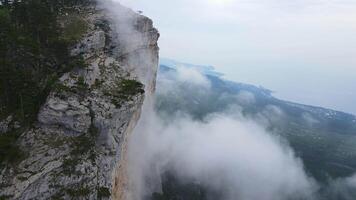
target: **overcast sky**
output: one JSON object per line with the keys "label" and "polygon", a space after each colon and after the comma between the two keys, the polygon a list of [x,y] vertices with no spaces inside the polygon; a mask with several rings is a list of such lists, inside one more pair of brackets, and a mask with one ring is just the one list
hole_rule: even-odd
{"label": "overcast sky", "polygon": [[348,112],[356,113],[356,68],[356,0],[119,0],[124,4],[136,10],[142,10],[144,14],[152,18],[161,35],[159,43],[161,50],[161,56],[191,63],[211,65],[215,66],[217,70],[226,74],[226,78],[236,81],[261,85],[276,92],[275,96],[285,99],[307,104],[318,105]]}

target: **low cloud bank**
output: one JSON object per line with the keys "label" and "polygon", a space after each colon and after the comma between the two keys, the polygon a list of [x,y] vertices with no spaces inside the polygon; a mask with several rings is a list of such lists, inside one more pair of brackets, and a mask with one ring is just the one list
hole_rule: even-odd
{"label": "low cloud bank", "polygon": [[[256,98],[252,92],[244,91],[234,95],[223,93],[219,99],[235,99],[236,103],[226,107],[222,112],[209,114],[202,119],[196,119],[183,108],[191,108],[184,99],[182,87],[196,92],[191,94],[197,96],[199,92],[210,93],[213,87],[209,79],[197,70],[193,71],[180,66],[179,70],[160,73],[158,82],[157,93],[170,98],[183,98],[176,103],[184,103],[182,109],[174,114],[168,113],[162,115],[153,107],[154,99],[149,96],[144,107],[143,114],[130,141],[129,158],[129,170],[131,194],[131,200],[137,200],[148,199],[153,192],[162,192],[162,174],[171,173],[183,183],[194,183],[211,190],[213,195],[218,194],[219,200],[249,200],[253,199],[274,200],[306,200],[333,199],[354,200],[356,196],[356,175],[346,178],[331,180],[325,184],[320,184],[307,174],[301,159],[297,157],[284,139],[271,132],[270,125],[286,123],[284,111],[280,107],[273,105],[267,105],[252,117],[244,117],[243,112],[243,106],[256,104]],[[318,122],[307,115],[302,115],[308,126]],[[216,200],[215,196],[207,199]]]}
{"label": "low cloud bank", "polygon": [[355,200],[356,194],[356,174],[353,174],[355,175],[346,178],[342,178],[331,181],[330,182],[329,186],[326,189],[324,193],[324,196],[329,199],[334,199],[351,200]]}
{"label": "low cloud bank", "polygon": [[228,200],[239,199],[243,200],[256,199],[272,200],[297,199],[312,199],[317,187],[313,179],[307,176],[299,159],[295,157],[293,151],[278,138],[269,133],[261,126],[252,121],[236,115],[232,116],[226,114],[212,115],[203,122],[199,121],[194,121],[188,116],[177,116],[173,123],[166,123],[156,115],[152,108],[145,108],[150,112],[145,112],[131,140],[130,148],[130,173],[133,192],[132,199],[142,199],[153,192],[160,192],[160,175],[165,172],[172,171],[183,181],[193,181],[224,194],[224,199]]}

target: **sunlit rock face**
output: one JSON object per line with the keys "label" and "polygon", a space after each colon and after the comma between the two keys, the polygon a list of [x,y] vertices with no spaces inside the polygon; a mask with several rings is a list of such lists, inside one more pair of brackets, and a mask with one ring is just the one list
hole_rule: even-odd
{"label": "sunlit rock face", "polygon": [[[75,68],[61,77],[59,82],[51,92],[46,101],[40,109],[37,122],[20,136],[19,141],[20,146],[26,154],[25,158],[17,164],[4,167],[0,172],[0,197],[15,199],[106,199],[120,198],[113,193],[120,195],[121,187],[125,186],[125,171],[120,169],[125,165],[125,155],[128,137],[140,117],[141,110],[145,97],[145,93],[153,93],[155,86],[156,73],[158,65],[158,49],[157,42],[159,35],[157,30],[153,28],[151,20],[117,4],[110,9],[105,5],[98,5],[78,9],[81,15],[88,25],[88,29],[79,42],[72,47],[71,55],[83,55],[87,68]],[[9,122],[0,122],[2,132],[7,129]],[[126,16],[126,18],[117,19],[121,16]]]}

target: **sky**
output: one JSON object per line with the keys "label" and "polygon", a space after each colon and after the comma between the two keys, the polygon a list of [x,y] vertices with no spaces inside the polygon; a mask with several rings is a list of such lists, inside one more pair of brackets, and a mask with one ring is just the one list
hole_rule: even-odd
{"label": "sky", "polygon": [[162,35],[159,41],[160,51],[160,56],[190,63],[212,65],[220,72],[224,73],[226,78],[235,81],[260,85],[275,92],[275,96],[284,99],[302,103],[330,108],[356,114],[356,69],[356,0],[221,0],[120,0],[121,3],[137,10],[142,10],[144,15],[151,17]]}

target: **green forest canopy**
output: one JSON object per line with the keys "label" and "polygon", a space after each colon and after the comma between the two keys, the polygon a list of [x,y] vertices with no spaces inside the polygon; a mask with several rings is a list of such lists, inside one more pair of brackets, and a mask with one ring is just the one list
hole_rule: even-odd
{"label": "green forest canopy", "polygon": [[37,0],[15,1],[11,3],[7,0],[1,0],[0,11],[0,75],[1,79],[0,84],[0,120],[8,115],[15,113],[19,120],[24,119],[33,119],[39,107],[47,95],[49,90],[60,74],[72,68],[79,63],[80,57],[73,58],[69,54],[68,46],[73,43],[72,38],[65,37],[64,31],[64,27],[60,27],[58,19],[62,14],[65,9],[69,9],[75,6],[91,3],[91,0]]}
{"label": "green forest canopy", "polygon": [[21,157],[21,152],[19,148],[16,144],[17,139],[21,130],[36,120],[36,116],[40,106],[45,100],[49,92],[61,75],[74,67],[79,67],[85,65],[81,56],[73,57],[69,55],[69,47],[76,42],[77,37],[72,37],[65,28],[60,26],[59,19],[66,12],[78,6],[83,6],[93,3],[92,0],[26,0],[18,1],[0,0],[0,109],[0,121],[11,114],[20,124],[20,129],[15,131],[10,129],[7,133],[0,134],[0,164],[5,161],[11,161],[15,158]]}

